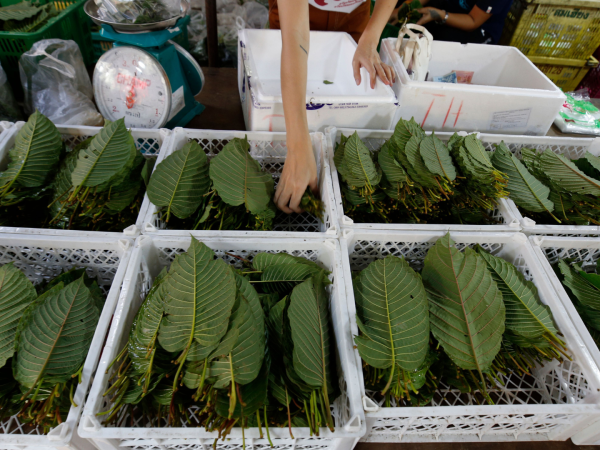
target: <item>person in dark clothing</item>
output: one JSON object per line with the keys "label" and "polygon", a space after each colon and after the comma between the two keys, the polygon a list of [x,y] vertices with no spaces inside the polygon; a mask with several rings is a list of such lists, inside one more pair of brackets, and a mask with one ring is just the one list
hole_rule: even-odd
{"label": "person in dark clothing", "polygon": [[423,15],[417,23],[425,26],[433,36],[435,40],[468,43],[497,44],[500,38],[506,17],[512,4],[512,0],[420,0],[424,7],[417,10]]}

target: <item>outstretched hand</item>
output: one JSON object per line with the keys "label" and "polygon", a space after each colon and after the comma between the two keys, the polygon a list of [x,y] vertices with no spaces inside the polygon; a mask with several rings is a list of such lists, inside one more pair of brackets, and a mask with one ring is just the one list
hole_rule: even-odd
{"label": "outstretched hand", "polygon": [[430,22],[435,21],[441,21],[446,15],[445,11],[436,8],[430,7],[424,7],[416,10],[423,16],[418,20],[417,25],[424,25]]}
{"label": "outstretched hand", "polygon": [[300,204],[302,197],[308,186],[314,194],[318,194],[318,181],[316,163],[313,151],[310,135],[307,134],[300,139],[288,141],[288,154],[281,175],[274,198],[274,201],[278,208],[288,214],[294,212],[301,213],[302,211]]}
{"label": "outstretched hand", "polygon": [[352,63],[355,81],[358,86],[361,82],[360,68],[364,67],[370,75],[370,85],[372,89],[374,89],[377,75],[382,80],[384,84],[391,86],[395,80],[395,75],[391,67],[382,62],[377,51],[377,46],[370,43],[360,41],[356,50]]}

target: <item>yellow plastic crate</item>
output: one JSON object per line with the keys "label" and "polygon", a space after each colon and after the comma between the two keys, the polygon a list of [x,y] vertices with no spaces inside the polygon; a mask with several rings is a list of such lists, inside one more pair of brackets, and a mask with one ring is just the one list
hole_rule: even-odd
{"label": "yellow plastic crate", "polygon": [[585,60],[591,57],[594,52],[600,45],[600,0],[536,0],[529,2],[522,0],[514,0],[510,11],[507,16],[503,33],[500,41],[501,45],[509,45],[519,48],[525,55],[530,56],[562,58]]}
{"label": "yellow plastic crate", "polygon": [[573,60],[560,58],[534,57],[528,57],[557,87],[561,88],[564,92],[573,91],[577,88],[584,77],[591,69],[599,66],[599,61],[592,57],[587,60]]}

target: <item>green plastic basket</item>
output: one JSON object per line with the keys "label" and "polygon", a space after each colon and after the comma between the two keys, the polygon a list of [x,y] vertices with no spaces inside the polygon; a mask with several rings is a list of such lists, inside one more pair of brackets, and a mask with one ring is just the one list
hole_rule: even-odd
{"label": "green plastic basket", "polygon": [[57,0],[53,2],[58,11],[61,11],[59,15],[49,20],[40,30],[30,33],[8,32],[0,31],[0,62],[6,73],[9,81],[17,95],[22,92],[20,84],[18,63],[20,56],[31,48],[38,41],[46,39],[54,39],[73,40],[78,44],[86,65],[93,63],[93,51],[90,22],[82,9],[86,0]]}

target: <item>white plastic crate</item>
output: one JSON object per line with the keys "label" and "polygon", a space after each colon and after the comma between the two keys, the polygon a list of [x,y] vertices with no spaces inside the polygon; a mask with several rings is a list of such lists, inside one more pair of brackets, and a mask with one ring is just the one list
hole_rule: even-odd
{"label": "white plastic crate", "polygon": [[[359,373],[368,432],[362,442],[437,442],[565,440],[584,429],[600,417],[599,394],[600,376],[589,352],[553,289],[548,278],[525,235],[517,233],[450,232],[458,247],[480,245],[492,253],[512,263],[537,286],[542,302],[550,306],[558,327],[563,335],[573,359],[559,363],[555,360],[533,371],[533,376],[519,377],[514,374],[508,378],[503,377],[506,386],[490,392],[497,405],[478,405],[470,394],[461,394],[458,390],[450,388],[441,381],[442,395],[436,395],[430,407],[382,407],[365,392],[362,369]],[[351,273],[363,269],[373,261],[391,255],[403,257],[416,269],[421,269],[427,252],[445,232],[343,230],[341,242],[347,297],[353,336],[358,335]],[[355,355],[358,367],[363,367],[357,349]]]}
{"label": "white plastic crate", "polygon": [[[237,237],[241,236],[262,237],[318,237],[325,238],[338,236],[338,221],[335,213],[333,189],[329,162],[325,155],[326,140],[322,133],[311,133],[314,154],[317,164],[317,171],[320,197],[324,204],[324,213],[322,222],[315,217],[306,213],[289,215],[279,211],[274,221],[274,231],[199,230],[191,232],[196,236],[228,236]],[[195,140],[200,144],[210,159],[218,153],[233,138],[248,138],[251,156],[258,161],[263,169],[271,174],[277,185],[287,154],[286,133],[230,131],[197,130],[176,128],[172,134],[167,150],[159,156],[155,168],[168,156],[185,145],[188,141]],[[166,223],[161,219],[158,209],[146,196],[141,210],[146,210],[142,234],[188,236],[191,230],[166,229]]]}
{"label": "white plastic crate", "polygon": [[[500,223],[495,225],[421,224],[399,223],[388,224],[384,223],[356,223],[344,213],[340,184],[340,179],[333,159],[335,147],[342,133],[347,137],[356,131],[370,151],[377,151],[392,135],[394,131],[339,129],[330,126],[325,132],[327,139],[327,156],[331,169],[331,175],[337,213],[342,229],[403,230],[420,230],[437,231],[441,230],[482,231],[496,232],[501,231],[515,232],[521,229],[520,223],[513,211],[512,202],[507,199],[500,199],[496,209],[488,213]],[[446,142],[454,133],[436,132],[436,136]]]}
{"label": "white plastic crate", "polygon": [[[116,232],[93,232],[81,230],[69,230],[42,228],[8,227],[0,227],[0,233],[16,233],[33,235],[38,234],[58,236],[88,236],[91,232],[95,236],[118,238],[123,236],[134,238],[140,234],[145,213],[144,206],[148,202],[143,202],[135,224],[128,226],[122,233]],[[141,129],[130,129],[137,148],[143,153],[146,158],[157,158],[162,148],[166,147],[171,131],[164,129],[151,130]],[[71,149],[89,137],[95,135],[102,129],[101,127],[57,125],[58,130],[61,134],[66,146]],[[5,170],[9,160],[9,151],[14,145],[17,133],[25,124],[25,122],[17,122],[13,127],[9,128],[7,132],[0,135],[0,171]],[[4,141],[1,137],[6,134]]]}
{"label": "white plastic crate", "polygon": [[85,268],[89,276],[95,278],[107,297],[83,367],[82,380],[75,391],[74,402],[79,406],[71,408],[64,422],[46,434],[36,427],[21,424],[16,415],[0,422],[0,449],[15,450],[95,450],[90,442],[80,437],[77,432],[77,427],[84,403],[102,348],[121,289],[121,284],[126,272],[134,241],[127,239],[116,239],[92,236],[82,237],[49,236],[10,234],[0,234],[0,266],[12,262],[35,284],[53,279],[64,271],[74,268]]}
{"label": "white plastic crate", "polygon": [[[392,87],[397,96],[399,105],[392,129],[401,117],[408,120],[412,117],[427,130],[448,131],[459,130],[506,134],[546,135],[566,97],[561,90],[524,55],[515,47],[434,41],[431,48],[432,55],[428,67],[428,81],[412,81],[395,49],[397,38],[387,38],[382,41],[380,51],[381,60],[393,67],[397,78]],[[455,70],[472,72],[472,84],[443,83],[432,81],[434,77],[443,76]]]}
{"label": "white plastic crate", "polygon": [[[391,88],[377,78],[375,89],[371,89],[367,69],[361,69],[362,82],[357,87],[352,70],[352,62],[357,45],[353,38],[346,32],[311,31],[307,73],[306,108],[308,128],[312,131],[321,131],[327,126],[350,127],[373,129],[390,129],[397,109],[396,96]],[[285,131],[285,124],[280,75],[282,40],[280,30],[260,30],[247,29],[238,31],[238,86],[247,131]]]}
{"label": "white plastic crate", "polygon": [[[568,294],[556,275],[551,265],[562,259],[569,258],[581,265],[584,270],[595,267],[596,263],[600,258],[600,239],[596,238],[563,237],[551,236],[530,236],[529,239],[542,267],[546,272],[558,297],[564,306],[596,364],[600,369],[600,351],[575,308]],[[600,445],[600,426],[594,426],[572,438],[574,442],[579,445],[593,444]]]}
{"label": "white plastic crate", "polygon": [[[133,320],[155,277],[164,267],[170,265],[176,255],[185,252],[190,244],[191,238],[160,236],[140,236],[137,241],[125,278],[124,285],[94,382],[87,400],[79,429],[80,436],[91,439],[100,450],[112,450],[131,448],[136,450],[153,449],[185,450],[194,448],[207,449],[215,445],[218,450],[242,449],[242,428],[234,427],[225,442],[216,440],[218,432],[207,432],[203,427],[188,427],[184,420],[181,427],[147,427],[138,424],[140,417],[134,421],[137,426],[121,427],[105,427],[102,422],[107,416],[96,416],[98,412],[106,411],[110,406],[102,394],[106,391],[112,371],[106,374],[107,367],[126,344]],[[341,395],[331,406],[336,428],[334,432],[321,428],[319,437],[311,436],[308,428],[292,428],[295,439],[291,439],[287,428],[270,427],[270,436],[276,450],[310,449],[351,450],[356,442],[366,431],[362,406],[357,366],[354,358],[346,302],[339,242],[331,239],[293,240],[288,239],[218,238],[200,239],[221,258],[240,269],[241,260],[229,255],[237,255],[250,260],[259,252],[287,253],[308,258],[330,271],[332,283],[327,289],[330,296],[330,308],[337,347],[336,351]],[[244,430],[246,449],[269,449],[270,445],[266,437],[261,440],[257,427]]]}

